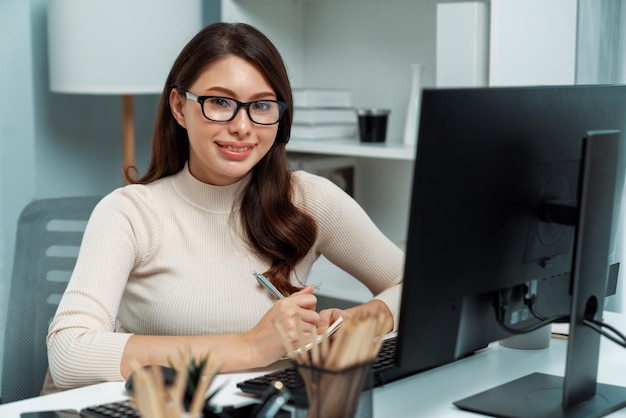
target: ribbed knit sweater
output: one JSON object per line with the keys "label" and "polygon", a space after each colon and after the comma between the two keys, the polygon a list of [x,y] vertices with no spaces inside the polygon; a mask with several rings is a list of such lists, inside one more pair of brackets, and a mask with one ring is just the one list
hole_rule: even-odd
{"label": "ribbed knit sweater", "polygon": [[[115,190],[101,200],[92,213],[86,229],[76,265],[55,317],[50,326],[47,342],[50,370],[57,388],[69,388],[105,381],[121,381],[120,366],[125,345],[132,334],[151,335],[191,335],[241,333],[251,329],[274,303],[274,299],[258,283],[252,273],[267,271],[269,264],[255,255],[243,239],[238,216],[238,192],[249,178],[227,186],[211,186],[195,179],[186,167],[178,173],[146,185],[129,185]],[[376,297],[388,305],[397,324],[404,257],[402,251],[381,233],[360,206],[341,189],[325,178],[300,171],[294,173],[296,181],[294,203],[314,217],[318,227],[317,240],[292,277],[292,284],[305,284],[312,265],[321,254],[366,285]]]}

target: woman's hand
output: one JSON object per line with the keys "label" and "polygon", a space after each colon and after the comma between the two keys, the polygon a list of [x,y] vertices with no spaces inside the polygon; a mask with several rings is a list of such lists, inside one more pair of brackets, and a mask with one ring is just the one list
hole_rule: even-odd
{"label": "woman's hand", "polygon": [[246,332],[244,336],[248,343],[251,355],[259,358],[259,366],[267,365],[282,358],[286,353],[283,343],[283,338],[276,328],[280,328],[291,346],[295,348],[301,345],[300,336],[305,344],[310,342],[317,333],[318,325],[320,321],[320,315],[315,311],[317,299],[313,294],[313,286],[308,286],[303,289],[277,302],[250,331]]}
{"label": "woman's hand", "polygon": [[328,327],[341,317],[344,321],[349,319],[353,316],[349,311],[336,308],[331,308],[320,311],[320,320],[318,325],[317,332],[319,334],[323,333]]}
{"label": "woman's hand", "polygon": [[390,310],[384,302],[375,299],[366,303],[344,310],[333,308],[324,310],[320,312],[320,320],[318,326],[318,333],[321,333],[340,317],[347,320],[358,314],[370,314],[372,315],[382,313],[386,325],[382,328],[387,332],[391,332],[393,329],[393,317]]}

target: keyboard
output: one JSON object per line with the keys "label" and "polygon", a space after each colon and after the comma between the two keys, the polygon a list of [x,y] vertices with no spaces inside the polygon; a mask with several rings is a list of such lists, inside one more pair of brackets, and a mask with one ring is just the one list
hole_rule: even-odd
{"label": "keyboard", "polygon": [[136,410],[131,401],[121,401],[119,402],[113,402],[86,408],[80,411],[81,416],[92,418],[104,418],[108,417],[123,418],[141,418],[140,414]]}
{"label": "keyboard", "polygon": [[[87,418],[142,418],[130,400],[107,403],[86,408],[80,411],[80,417]],[[214,412],[210,407],[203,410],[201,416],[205,418],[247,418],[251,416],[251,412],[255,404],[243,406],[239,408],[227,407],[220,412]],[[283,415],[275,415],[278,417]]]}
{"label": "keyboard", "polygon": [[[308,404],[307,400],[305,384],[295,367],[289,367],[284,369],[273,372],[243,381],[238,383],[237,387],[245,393],[259,396],[263,395],[273,382],[280,381],[288,389],[291,394],[290,403],[300,407],[304,407]],[[373,383],[374,387],[380,386],[392,380],[381,377],[394,367],[395,356],[397,340],[397,335],[384,340],[377,356],[374,360],[371,367],[373,376]]]}

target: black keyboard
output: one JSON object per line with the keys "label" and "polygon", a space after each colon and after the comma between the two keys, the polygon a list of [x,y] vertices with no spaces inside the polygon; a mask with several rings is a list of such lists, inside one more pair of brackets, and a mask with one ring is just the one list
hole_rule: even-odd
{"label": "black keyboard", "polygon": [[[87,418],[142,418],[130,400],[113,402],[85,408],[80,411],[80,417]],[[239,408],[227,407],[218,413],[206,408],[202,412],[202,417],[207,418],[239,418],[250,417],[251,411],[255,404]],[[60,415],[63,417],[66,415]]]}
{"label": "black keyboard", "polygon": [[81,416],[85,417],[102,418],[110,417],[121,418],[141,418],[131,401],[121,401],[119,402],[113,402],[86,408],[80,411]]}
{"label": "black keyboard", "polygon": [[[290,402],[298,406],[307,406],[307,401],[305,384],[295,367],[290,367],[273,372],[263,375],[238,383],[237,387],[245,393],[261,396],[271,386],[273,382],[280,381],[290,391],[291,395]],[[397,337],[392,337],[383,341],[378,354],[372,364],[373,382],[374,387],[381,386],[389,380],[378,377],[378,374],[388,370],[394,366],[394,362],[396,349]]]}

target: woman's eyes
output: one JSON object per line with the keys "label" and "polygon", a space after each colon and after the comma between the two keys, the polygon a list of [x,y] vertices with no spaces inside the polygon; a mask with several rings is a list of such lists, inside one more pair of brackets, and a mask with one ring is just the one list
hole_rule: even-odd
{"label": "woman's eyes", "polygon": [[[208,101],[211,106],[214,107],[231,108],[236,107],[236,102],[232,99],[224,97],[211,97]],[[271,110],[276,104],[271,101],[252,101],[249,106],[251,111],[258,112],[265,112]]]}
{"label": "woman's eyes", "polygon": [[212,106],[227,107],[232,107],[234,103],[230,100],[226,98],[221,98],[217,97],[215,98],[211,98],[210,102]]}
{"label": "woman's eyes", "polygon": [[258,102],[254,102],[251,106],[253,111],[265,111],[269,110],[272,106],[272,102],[260,101],[256,101]]}

